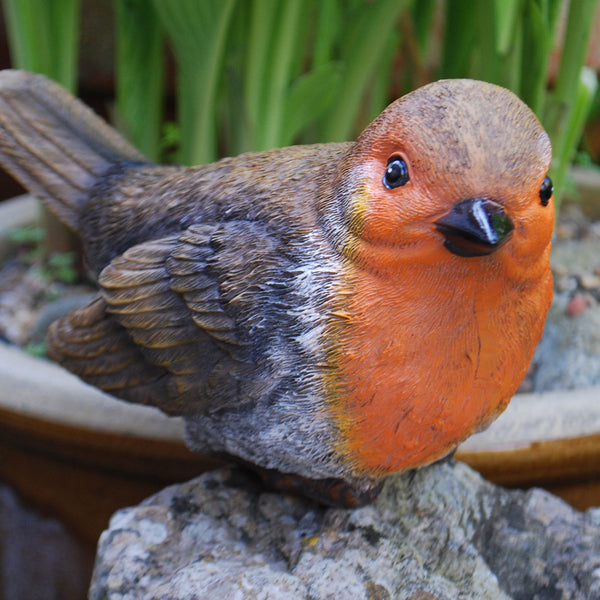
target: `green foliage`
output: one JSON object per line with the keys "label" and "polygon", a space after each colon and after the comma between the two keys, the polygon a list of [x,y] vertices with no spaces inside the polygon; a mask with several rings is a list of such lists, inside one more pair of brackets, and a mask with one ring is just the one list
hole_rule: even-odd
{"label": "green foliage", "polygon": [[20,68],[42,73],[52,78],[71,91],[76,89],[77,40],[80,0],[4,0],[3,5],[11,51],[11,59],[14,65]]}
{"label": "green foliage", "polygon": [[180,162],[194,164],[213,161],[217,157],[216,150],[217,93],[223,60],[226,37],[234,5],[236,0],[176,0],[153,0],[153,5],[168,36],[174,53],[178,68],[177,96],[180,125],[185,134],[181,139],[181,149]]}
{"label": "green foliage", "polygon": [[45,273],[45,278],[51,281],[56,281],[64,283],[73,283],[77,280],[78,276],[77,272],[75,268],[76,254],[73,252],[64,252],[62,253],[54,253],[49,256],[45,264],[44,275]]}
{"label": "green foliage", "polygon": [[[116,19],[117,123],[134,144],[153,159],[171,159],[188,165],[208,162],[222,156],[298,143],[352,139],[392,99],[430,80],[446,77],[472,77],[509,87],[533,108],[550,134],[554,150],[552,174],[558,199],[568,165],[574,154],[597,86],[595,73],[582,69],[597,0],[122,0],[113,0]],[[53,75],[46,61],[58,55],[65,71],[74,70],[74,46],[79,0],[5,0],[12,49],[18,65]],[[166,45],[172,49],[176,65],[177,123],[164,125],[165,63]],[[553,87],[549,85],[550,58],[558,46],[562,48]]]}
{"label": "green foliage", "polygon": [[43,243],[46,236],[46,232],[43,227],[34,226],[10,229],[7,233],[8,239],[19,246],[19,258],[24,264],[29,266],[30,273],[48,282],[74,283],[79,277],[76,267],[76,252],[55,252],[48,254],[43,250]]}
{"label": "green foliage", "polygon": [[16,244],[23,245],[36,245],[41,243],[45,237],[45,230],[40,226],[33,226],[29,227],[23,227],[11,229],[7,232],[7,239]]}
{"label": "green foliage", "polygon": [[[344,69],[341,86],[339,88],[335,104],[328,114],[323,132],[324,138],[329,141],[344,141],[353,136],[357,117],[361,108],[360,103],[369,87],[373,86],[374,74],[381,68],[381,75],[390,81],[390,63],[385,59],[394,54],[396,50],[396,43],[390,48],[389,40],[397,35],[398,21],[403,11],[408,7],[408,3],[397,0],[380,0],[375,3],[355,3],[354,11],[348,13],[347,18],[340,25],[340,58]],[[368,121],[387,105],[387,98],[381,106],[376,106],[367,119]]]}
{"label": "green foliage", "polygon": [[44,342],[34,343],[32,342],[27,344],[22,348],[25,352],[31,355],[39,358],[43,358],[47,357],[47,344]]}
{"label": "green foliage", "polygon": [[[449,77],[469,77],[489,81],[510,88],[535,110],[553,140],[554,154],[552,174],[558,199],[563,185],[566,169],[575,152],[597,85],[594,73],[582,70],[597,0],[378,0],[371,2],[363,0],[259,0],[195,3],[154,0],[157,13],[175,54],[179,72],[179,131],[181,135],[180,162],[196,163],[249,150],[259,150],[301,142],[334,141],[352,139],[393,97],[393,89],[402,94],[430,79]],[[548,90],[548,75],[552,52],[563,43],[554,89]],[[558,39],[560,15],[566,14],[566,32],[562,40]]]}
{"label": "green foliage", "polygon": [[[380,0],[374,2],[335,0],[205,0],[201,3],[194,0],[153,0],[144,7],[158,20],[173,51],[177,66],[177,97],[180,150],[175,159],[185,164],[208,162],[220,156],[287,145],[301,141],[328,141],[349,139],[389,103],[389,84],[393,58],[399,46],[398,20],[410,5],[409,0]],[[156,105],[160,90],[137,89],[117,86],[118,96],[125,93],[131,106]],[[118,19],[125,19],[137,2],[115,0]],[[127,44],[121,39],[131,34],[128,27],[119,24],[117,28],[121,45],[135,55],[136,44]],[[142,147],[141,140],[135,137],[136,127],[130,126],[132,141]],[[129,63],[125,49],[119,59]]]}
{"label": "green foliage", "polygon": [[160,133],[163,114],[164,65],[163,36],[158,17],[151,3],[146,0],[114,0],[116,29],[115,33],[116,111],[116,124],[127,137],[135,141],[136,146],[150,159],[157,160],[160,156]]}

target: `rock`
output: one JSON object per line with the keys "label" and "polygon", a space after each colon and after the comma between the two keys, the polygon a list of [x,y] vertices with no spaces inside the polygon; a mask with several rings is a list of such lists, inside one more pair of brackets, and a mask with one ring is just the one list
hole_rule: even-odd
{"label": "rock", "polygon": [[554,285],[558,292],[568,292],[576,290],[578,286],[576,278],[571,276],[565,275],[560,275],[555,278]]}
{"label": "rock", "polygon": [[532,362],[535,368],[531,370],[531,380],[534,391],[569,390],[600,385],[600,298],[596,285],[600,280],[597,271],[600,261],[600,247],[597,239],[574,239],[553,244],[551,259],[555,276],[555,296],[547,318],[543,336],[537,348]]}
{"label": "rock", "polygon": [[508,491],[492,485],[461,463],[442,463],[420,471],[391,477],[375,504],[356,510],[324,509],[311,501],[262,491],[247,473],[234,469],[215,470],[187,483],[169,487],[138,506],[117,512],[100,540],[89,600],[112,598],[189,600],[196,599],[313,599],[496,600],[544,598],[555,600],[600,598],[600,509],[579,513],[545,491]]}
{"label": "rock", "polygon": [[568,314],[573,316],[575,315],[582,314],[587,309],[588,305],[588,299],[582,294],[578,293],[574,294],[567,304],[565,311]]}
{"label": "rock", "polygon": [[580,278],[580,284],[582,288],[588,290],[593,289],[600,288],[600,275],[593,273],[583,273]]}
{"label": "rock", "polygon": [[563,273],[586,272],[592,272],[599,266],[600,260],[599,247],[597,239],[574,239],[553,244],[551,255],[551,263],[555,272]]}
{"label": "rock", "polygon": [[579,294],[571,298],[566,294],[557,293],[550,309],[543,336],[534,354],[533,363],[537,366],[532,377],[535,391],[540,392],[561,389],[572,389],[589,387],[600,384],[600,305]]}

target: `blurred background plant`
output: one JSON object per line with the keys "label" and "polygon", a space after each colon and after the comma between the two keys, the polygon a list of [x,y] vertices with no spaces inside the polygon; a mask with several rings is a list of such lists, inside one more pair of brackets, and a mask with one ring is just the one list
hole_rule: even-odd
{"label": "blurred background plant", "polygon": [[[72,92],[76,92],[80,0],[2,0],[12,63],[15,67],[45,74],[59,83]],[[42,217],[46,234],[43,240],[43,247],[48,255],[73,252],[77,244],[72,233],[50,212],[43,208]]]}
{"label": "blurred background plant", "polygon": [[[115,123],[150,159],[190,164],[209,162],[222,156],[292,144],[350,140],[393,99],[429,81],[446,77],[473,77],[509,87],[532,107],[550,134],[554,149],[552,173],[558,203],[565,185],[567,169],[576,152],[597,91],[597,72],[584,66],[597,0],[113,0],[115,23]],[[77,36],[80,8],[79,0],[3,0],[13,65],[47,74],[72,90],[77,86]],[[165,98],[169,84],[166,72],[167,55],[175,60],[176,118],[166,119]]]}

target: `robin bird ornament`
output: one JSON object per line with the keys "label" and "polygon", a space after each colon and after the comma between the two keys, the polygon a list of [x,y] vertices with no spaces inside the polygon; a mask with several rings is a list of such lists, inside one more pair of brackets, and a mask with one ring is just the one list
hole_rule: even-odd
{"label": "robin bird ornament", "polygon": [[462,440],[486,426],[504,410],[526,372],[553,296],[549,256],[554,217],[548,136],[530,109],[507,89],[474,80],[445,80],[429,84],[392,103],[353,143],[306,145],[247,154],[196,167],[161,166],[150,162],[83,104],[43,76],[8,69],[0,74],[0,164],[79,235],[100,290],[93,300],[52,324],[48,340],[49,356],[87,382],[119,398],[149,405],[185,418],[187,443],[196,450],[250,464],[278,487],[295,490],[333,505],[355,506],[373,500],[387,474],[429,464],[451,453]]}

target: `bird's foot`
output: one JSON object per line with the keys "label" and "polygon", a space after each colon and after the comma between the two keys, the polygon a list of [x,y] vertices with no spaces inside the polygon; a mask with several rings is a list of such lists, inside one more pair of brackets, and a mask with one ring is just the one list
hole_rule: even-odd
{"label": "bird's foot", "polygon": [[383,486],[384,480],[380,479],[360,486],[354,485],[344,480],[335,478],[319,479],[311,479],[297,475],[282,473],[275,470],[263,469],[253,465],[252,469],[257,473],[265,486],[270,489],[309,498],[327,506],[338,508],[357,508],[372,503],[378,496]]}

